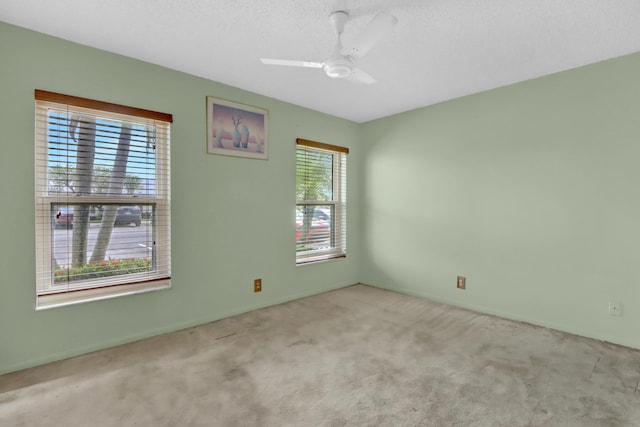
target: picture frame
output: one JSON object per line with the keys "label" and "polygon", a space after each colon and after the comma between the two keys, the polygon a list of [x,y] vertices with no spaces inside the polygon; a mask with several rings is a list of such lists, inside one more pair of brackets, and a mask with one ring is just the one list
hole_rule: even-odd
{"label": "picture frame", "polygon": [[268,156],[268,110],[214,97],[208,95],[206,99],[207,105],[206,111],[207,117],[207,153],[212,154],[267,160]]}

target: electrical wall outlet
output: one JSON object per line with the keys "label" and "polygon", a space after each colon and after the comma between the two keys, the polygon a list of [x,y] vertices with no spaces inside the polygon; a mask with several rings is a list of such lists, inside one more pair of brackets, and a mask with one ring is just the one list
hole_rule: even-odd
{"label": "electrical wall outlet", "polygon": [[610,301],[609,304],[609,315],[616,316],[622,316],[622,304],[618,302]]}
{"label": "electrical wall outlet", "polygon": [[254,292],[261,292],[262,290],[262,279],[255,279],[254,282]]}
{"label": "electrical wall outlet", "polygon": [[460,289],[466,289],[466,278],[462,276],[457,276],[457,288]]}

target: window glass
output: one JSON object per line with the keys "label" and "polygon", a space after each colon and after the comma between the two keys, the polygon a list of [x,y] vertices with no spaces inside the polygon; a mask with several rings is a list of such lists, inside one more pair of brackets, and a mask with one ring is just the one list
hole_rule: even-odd
{"label": "window glass", "polygon": [[[36,91],[36,242],[38,307],[45,307],[100,298],[168,286],[170,277],[169,129],[170,115],[45,92]],[[99,288],[112,288],[97,294],[90,291]],[[149,117],[147,113],[161,115],[165,120]]]}
{"label": "window glass", "polygon": [[346,256],[346,149],[299,139],[296,154],[296,260],[299,264]]}

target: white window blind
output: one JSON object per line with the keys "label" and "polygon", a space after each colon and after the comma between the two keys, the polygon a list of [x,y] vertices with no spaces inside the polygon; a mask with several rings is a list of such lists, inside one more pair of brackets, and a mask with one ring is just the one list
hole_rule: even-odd
{"label": "white window blind", "polygon": [[296,263],[301,264],[346,256],[346,173],[348,148],[297,138],[296,166]]}
{"label": "white window blind", "polygon": [[36,251],[37,307],[42,308],[147,291],[170,286],[171,272],[170,225],[170,164],[169,147],[171,115],[71,96],[36,90],[35,157]]}

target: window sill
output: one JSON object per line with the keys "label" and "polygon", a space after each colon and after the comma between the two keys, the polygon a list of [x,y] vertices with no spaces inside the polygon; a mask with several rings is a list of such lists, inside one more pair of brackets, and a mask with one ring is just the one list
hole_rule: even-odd
{"label": "window sill", "polygon": [[296,266],[302,266],[311,264],[315,264],[319,263],[338,259],[342,259],[346,258],[346,254],[334,254],[332,255],[321,255],[299,259],[296,260]]}
{"label": "window sill", "polygon": [[36,311],[77,304],[82,303],[107,299],[128,295],[132,295],[171,288],[171,279],[165,279],[149,282],[126,285],[120,285],[69,292],[61,293],[37,295],[36,307]]}

